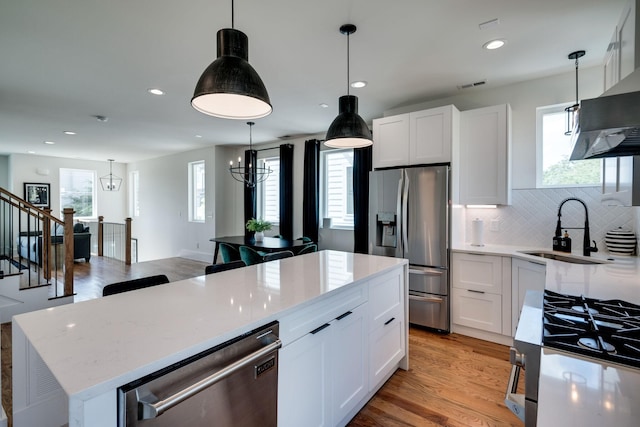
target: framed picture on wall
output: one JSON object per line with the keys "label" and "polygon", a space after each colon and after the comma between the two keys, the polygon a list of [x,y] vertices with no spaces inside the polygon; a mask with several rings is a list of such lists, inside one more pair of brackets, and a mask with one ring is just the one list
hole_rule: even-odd
{"label": "framed picture on wall", "polygon": [[46,183],[24,183],[24,197],[26,201],[36,207],[43,208],[50,208],[50,184]]}

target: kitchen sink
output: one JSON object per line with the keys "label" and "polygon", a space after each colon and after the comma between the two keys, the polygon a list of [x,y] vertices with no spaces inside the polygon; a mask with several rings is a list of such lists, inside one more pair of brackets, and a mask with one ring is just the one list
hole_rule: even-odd
{"label": "kitchen sink", "polygon": [[579,264],[600,264],[609,263],[606,261],[595,259],[591,259],[584,257],[580,257],[572,255],[567,255],[559,254],[555,252],[537,251],[520,251],[521,253],[534,256],[570,263]]}

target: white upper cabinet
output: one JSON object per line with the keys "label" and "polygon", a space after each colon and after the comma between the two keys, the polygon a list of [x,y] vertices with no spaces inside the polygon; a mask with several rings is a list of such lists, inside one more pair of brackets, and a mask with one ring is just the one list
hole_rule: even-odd
{"label": "white upper cabinet", "polygon": [[503,104],[494,106],[465,111],[461,112],[460,125],[461,129],[459,147],[454,148],[454,162],[452,167],[454,171],[454,202],[461,204],[473,204],[482,205],[491,204],[506,205],[510,204],[510,158],[511,154],[510,119],[511,113],[509,104]]}
{"label": "white upper cabinet", "polygon": [[374,140],[373,155],[373,167],[378,168],[451,162],[451,149],[453,141],[457,138],[459,126],[459,111],[452,105],[381,118],[373,120],[373,136]]}
{"label": "white upper cabinet", "polygon": [[630,0],[624,8],[607,49],[604,64],[604,85],[605,91],[609,89],[630,74],[640,66],[640,34],[637,30],[638,14],[640,11],[637,4],[640,0]]}

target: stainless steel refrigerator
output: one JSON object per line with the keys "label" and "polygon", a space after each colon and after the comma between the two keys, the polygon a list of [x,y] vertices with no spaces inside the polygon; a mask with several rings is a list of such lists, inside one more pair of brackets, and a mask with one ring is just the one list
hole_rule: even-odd
{"label": "stainless steel refrigerator", "polygon": [[369,236],[369,254],[403,258],[409,259],[409,322],[415,324],[446,332],[450,331],[449,300],[449,236],[450,212],[449,208],[450,194],[449,185],[450,167],[445,166],[426,166],[372,171],[370,177]]}

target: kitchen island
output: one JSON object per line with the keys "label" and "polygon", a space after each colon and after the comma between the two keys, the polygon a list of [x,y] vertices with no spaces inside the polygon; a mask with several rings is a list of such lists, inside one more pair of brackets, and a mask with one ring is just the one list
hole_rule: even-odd
{"label": "kitchen island", "polygon": [[[398,367],[407,369],[407,260],[332,251],[314,253],[261,264],[83,302],[15,316],[13,322],[13,353],[14,423],[16,427],[37,425],[104,426],[117,426],[117,388],[123,385],[213,347],[272,321],[280,321],[281,351],[279,393],[296,388],[283,382],[295,377],[283,363],[286,350],[311,331],[343,313],[345,309],[359,308],[363,313],[367,360],[362,361],[368,368],[363,389],[345,413],[327,409],[332,426],[355,414]],[[389,354],[385,348],[375,348],[383,324],[400,333],[390,341],[398,344],[398,350]],[[279,406],[279,421],[288,415],[289,407]]]}

